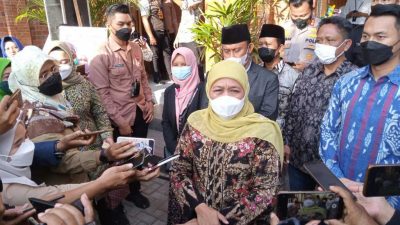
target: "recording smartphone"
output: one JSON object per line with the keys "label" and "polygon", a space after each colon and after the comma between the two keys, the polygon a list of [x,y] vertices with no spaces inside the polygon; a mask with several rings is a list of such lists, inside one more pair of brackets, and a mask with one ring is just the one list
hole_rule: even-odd
{"label": "recording smartphone", "polygon": [[304,166],[306,170],[323,189],[325,191],[330,191],[329,187],[332,186],[337,186],[341,187],[346,190],[350,193],[352,193],[326,166],[322,161],[316,161],[314,162],[305,163]]}
{"label": "recording smartphone", "polygon": [[11,106],[11,105],[14,101],[15,100],[17,101],[19,109],[20,107],[21,109],[23,105],[23,101],[21,91],[20,89],[17,89],[11,96],[8,102],[7,103],[7,108]]}
{"label": "recording smartphone", "polygon": [[179,158],[180,156],[179,154],[175,154],[171,156],[170,156],[159,161],[156,165],[151,167],[150,170],[154,170],[169,162],[170,162]]}
{"label": "recording smartphone", "polygon": [[[343,213],[344,205],[343,200],[340,196],[335,193],[331,192],[319,192],[315,191],[297,192],[284,191],[278,193],[277,200],[276,211],[278,218],[282,221],[297,220],[299,224],[304,224],[312,220],[342,219]],[[287,223],[290,224],[297,224],[295,223]],[[287,224],[285,223],[279,223],[282,224]]]}
{"label": "recording smartphone", "polygon": [[41,213],[47,210],[48,209],[54,208],[54,207],[56,203],[55,201],[46,201],[41,199],[35,198],[29,198],[29,200],[32,205],[36,210],[37,213]]}
{"label": "recording smartphone", "polygon": [[105,129],[96,131],[86,132],[85,131],[85,135],[92,135],[99,134],[107,132],[111,132],[115,130],[112,128],[109,129]]}
{"label": "recording smartphone", "polygon": [[140,37],[140,36],[139,32],[135,31],[133,32],[132,33],[130,37],[130,41],[131,40],[139,39]]}
{"label": "recording smartphone", "polygon": [[398,164],[396,165],[370,165],[367,171],[363,189],[363,195],[367,197],[382,196],[382,197],[387,196],[400,196],[400,165]]}
{"label": "recording smartphone", "polygon": [[129,141],[135,143],[135,146],[131,149],[129,150],[137,151],[141,149],[141,148],[145,148],[147,150],[148,154],[153,155],[154,150],[155,146],[155,142],[154,139],[143,138],[129,137],[125,137],[121,136],[117,138],[117,143],[120,143],[125,141]]}
{"label": "recording smartphone", "polygon": [[[60,198],[57,199],[52,201],[48,201],[36,198],[29,198],[29,200],[33,207],[36,211],[36,213],[41,213],[47,210],[48,209],[54,208],[55,205]],[[77,199],[70,205],[72,205],[76,208],[82,213],[84,213],[84,209],[83,205],[80,200],[81,199]],[[62,197],[64,197],[63,195]]]}

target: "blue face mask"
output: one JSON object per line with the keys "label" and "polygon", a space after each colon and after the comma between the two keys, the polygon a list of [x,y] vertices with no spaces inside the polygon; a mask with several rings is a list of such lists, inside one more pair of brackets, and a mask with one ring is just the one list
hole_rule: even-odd
{"label": "blue face mask", "polygon": [[174,66],[171,69],[172,75],[178,79],[179,80],[184,80],[188,78],[191,74],[191,66],[184,66],[180,67]]}

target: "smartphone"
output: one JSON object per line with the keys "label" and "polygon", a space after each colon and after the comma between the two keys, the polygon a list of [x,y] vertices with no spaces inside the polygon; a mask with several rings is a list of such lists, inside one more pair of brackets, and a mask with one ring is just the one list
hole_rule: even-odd
{"label": "smartphone", "polygon": [[99,134],[107,132],[112,132],[115,130],[112,128],[108,129],[105,129],[96,131],[86,132],[85,131],[85,135],[92,135]]}
{"label": "smartphone", "polygon": [[12,103],[16,100],[18,104],[18,107],[21,108],[23,107],[23,101],[21,91],[20,89],[17,89],[11,96],[8,102],[7,103],[7,108],[10,107]]}
{"label": "smartphone", "polygon": [[154,150],[155,146],[155,142],[154,139],[143,138],[129,137],[125,137],[121,136],[117,138],[117,143],[120,143],[126,141],[134,142],[136,145],[129,150],[137,151],[141,149],[141,148],[145,148],[147,150],[148,154],[153,155]]}
{"label": "smartphone", "polygon": [[29,198],[29,201],[36,210],[36,213],[42,213],[48,209],[54,208],[54,207],[56,203],[55,201],[46,201],[41,199],[35,198]]}
{"label": "smartphone", "polygon": [[292,67],[296,65],[296,63],[292,62],[285,62],[289,65],[292,66]]}
{"label": "smartphone", "polygon": [[330,171],[322,161],[317,161],[313,162],[305,163],[304,166],[305,169],[324,190],[325,191],[330,191],[329,187],[332,186],[337,186],[341,187],[346,190],[350,193],[352,193],[334,174]]}
{"label": "smartphone", "polygon": [[132,33],[130,37],[130,41],[131,40],[139,39],[140,37],[140,36],[139,32],[135,31],[133,32]]}
{"label": "smartphone", "polygon": [[[36,198],[29,198],[29,200],[33,207],[34,208],[36,209],[36,214],[41,213],[47,210],[48,209],[54,208],[55,205],[60,198],[50,201],[48,201]],[[80,200],[81,199],[77,199],[70,205],[72,205],[79,210],[82,214],[84,213],[84,209],[83,205]],[[62,198],[64,197],[63,195]]]}
{"label": "smartphone", "polygon": [[170,162],[179,158],[180,156],[179,154],[175,154],[173,155],[168,157],[161,160],[154,166],[150,168],[150,170],[154,170],[169,162]]}
{"label": "smartphone", "polygon": [[400,196],[400,164],[395,165],[370,165],[368,169],[367,168],[366,178],[364,182],[363,193],[364,196],[369,197],[382,196],[380,197],[389,196]]}
{"label": "smartphone", "polygon": [[[342,219],[343,213],[344,205],[343,200],[340,196],[333,192],[325,192],[311,191],[299,192],[283,191],[278,193],[277,199],[276,212],[278,218],[282,221],[297,220],[299,224],[304,224],[312,220]],[[279,224],[285,224],[284,222]]]}

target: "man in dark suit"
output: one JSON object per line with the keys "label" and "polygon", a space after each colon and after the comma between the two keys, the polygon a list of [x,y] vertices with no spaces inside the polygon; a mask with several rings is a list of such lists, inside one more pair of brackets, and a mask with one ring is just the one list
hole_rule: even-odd
{"label": "man in dark suit", "polygon": [[[249,29],[246,24],[238,24],[222,28],[222,37],[221,41],[222,45],[222,55],[224,60],[231,60],[242,64],[246,68],[249,78],[250,87],[249,98],[250,101],[253,105],[256,113],[258,113],[272,120],[276,120],[278,115],[278,101],[279,81],[277,75],[272,72],[253,62],[251,57],[251,53],[254,49],[254,45],[251,41]],[[208,102],[202,87],[198,89],[203,92],[202,104],[201,102],[203,108],[207,107]]]}

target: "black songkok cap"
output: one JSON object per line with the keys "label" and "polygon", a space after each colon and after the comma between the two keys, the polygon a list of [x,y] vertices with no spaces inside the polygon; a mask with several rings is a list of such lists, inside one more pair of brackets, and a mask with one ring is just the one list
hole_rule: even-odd
{"label": "black songkok cap", "polygon": [[227,27],[223,27],[222,30],[222,34],[221,43],[224,44],[234,44],[239,43],[245,41],[251,42],[250,33],[247,24],[238,24]]}
{"label": "black songkok cap", "polygon": [[276,38],[283,44],[285,43],[285,32],[284,28],[278,25],[270,24],[264,24],[262,27],[259,38],[267,37],[271,37]]}

